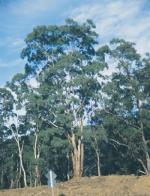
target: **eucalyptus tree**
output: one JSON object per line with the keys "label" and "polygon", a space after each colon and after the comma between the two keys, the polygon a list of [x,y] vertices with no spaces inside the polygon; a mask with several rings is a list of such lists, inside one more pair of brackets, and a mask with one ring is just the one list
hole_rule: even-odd
{"label": "eucalyptus tree", "polygon": [[44,102],[42,102],[40,97],[37,92],[36,89],[30,86],[28,86],[29,92],[26,97],[26,101],[27,100],[25,105],[26,113],[26,120],[28,127],[30,133],[29,133],[32,140],[30,140],[32,146],[33,152],[32,154],[34,162],[34,173],[32,170],[32,172],[34,175],[34,186],[42,185],[41,184],[41,173],[39,165],[40,160],[41,156],[41,148],[42,142],[40,136],[42,131],[45,131],[46,127],[46,125],[43,129],[43,121],[41,117],[45,118],[43,112]]}
{"label": "eucalyptus tree", "polygon": [[[84,174],[101,176],[102,174],[102,167],[103,163],[102,158],[104,154],[103,153],[102,145],[107,144],[107,135],[106,130],[103,126],[102,124],[97,124],[99,123],[95,121],[97,120],[93,118],[92,121],[92,125],[86,127],[85,130],[84,134],[85,146],[85,164],[87,168],[85,170]],[[99,115],[101,114],[97,114],[99,119]],[[91,167],[93,169],[88,169]]]}
{"label": "eucalyptus tree", "polygon": [[[8,139],[10,135],[10,134],[6,129],[4,122],[4,118],[6,118],[7,114],[6,110],[7,111],[10,111],[12,107],[11,100],[12,97],[11,96],[9,92],[4,88],[0,88],[0,161],[1,159],[0,166],[0,171],[1,169],[0,178],[0,184],[1,188],[8,188],[9,186],[9,184],[11,184],[10,187],[13,187],[12,183],[14,180],[14,176],[12,174],[10,178],[10,175],[9,177],[10,181],[9,181],[7,186],[6,187],[5,180],[5,176],[7,176],[9,175],[8,170],[8,164],[10,167],[10,162],[12,165],[10,170],[9,168],[9,172],[13,172],[11,173],[13,174],[14,170],[12,160],[11,162],[11,157],[13,153],[12,154],[10,153],[11,151],[9,147],[10,146],[9,143]],[[8,150],[9,148],[9,152]]]}
{"label": "eucalyptus tree", "polygon": [[137,82],[138,88],[135,89],[137,115],[139,129],[143,144],[144,151],[144,155],[143,159],[138,159],[142,166],[144,170],[145,174],[146,174],[150,175],[150,130],[150,122],[149,124],[150,116],[150,95],[149,91],[150,87],[150,54],[147,53],[145,57],[143,58],[139,64],[138,69],[135,73],[135,77]]}
{"label": "eucalyptus tree", "polygon": [[26,65],[26,71],[27,75],[36,74],[40,85],[39,91],[41,94],[46,107],[44,111],[46,113],[42,117],[45,122],[56,129],[56,131],[62,130],[72,147],[71,154],[72,159],[74,176],[81,176],[83,172],[84,152],[83,134],[84,130],[84,126],[87,122],[87,113],[92,113],[96,99],[96,95],[100,88],[100,84],[98,80],[101,71],[106,65],[103,61],[99,61],[100,57],[95,49],[95,45],[97,44],[98,36],[93,29],[95,28],[94,24],[89,20],[85,23],[81,25],[71,19],[68,19],[65,25],[57,26],[40,26],[34,29],[32,33],[27,36],[26,42],[27,46],[22,52],[22,57],[27,58],[28,62]]}
{"label": "eucalyptus tree", "polygon": [[[18,154],[20,165],[20,170],[19,168],[20,173],[18,178],[20,179],[21,178],[21,174],[23,174],[24,187],[25,186],[27,186],[27,180],[26,173],[23,160],[23,154],[24,142],[22,138],[26,133],[26,129],[24,121],[25,111],[23,107],[24,102],[23,104],[21,97],[22,95],[23,97],[23,86],[22,86],[20,81],[22,80],[23,76],[22,74],[17,74],[13,79],[11,83],[7,83],[6,87],[5,88],[1,88],[0,92],[1,106],[1,119],[3,127],[7,136],[6,140],[9,138],[14,139],[17,145],[18,150]],[[24,88],[26,88],[25,85]]]}
{"label": "eucalyptus tree", "polygon": [[[27,158],[29,153],[31,155],[30,160],[27,161],[31,163],[29,163],[32,168],[30,171],[28,169],[27,171],[29,175],[30,180],[30,185],[34,185],[36,186],[41,184],[41,178],[39,164],[40,160],[41,146],[39,135],[40,135],[40,131],[43,130],[42,127],[42,120],[41,118],[43,110],[42,109],[42,103],[45,103],[40,101],[40,96],[38,95],[38,91],[35,89],[37,88],[32,85],[32,79],[27,79],[25,74],[17,74],[12,80],[11,82],[7,83],[7,88],[11,90],[11,91],[16,97],[17,98],[16,103],[18,108],[16,109],[20,110],[21,114],[23,114],[22,119],[19,119],[19,122],[23,123],[24,129],[25,132],[21,135],[27,137],[25,138],[24,138],[26,143],[28,142],[28,146],[30,146],[30,151],[33,151],[31,152],[24,152]],[[25,148],[26,146],[27,144],[25,144]]]}
{"label": "eucalyptus tree", "polygon": [[[107,116],[107,123],[111,124],[112,128],[118,139],[118,141],[113,139],[112,141],[120,146],[126,146],[127,150],[130,151],[130,155],[134,154],[133,155],[134,159],[140,163],[144,171],[139,171],[146,174],[150,174],[150,166],[149,147],[148,143],[149,137],[149,122],[148,118],[149,110],[149,94],[147,88],[148,80],[144,79],[149,77],[149,72],[147,68],[149,64],[149,58],[146,58],[143,60],[134,47],[134,44],[123,40],[117,39],[111,40],[111,56],[114,61],[116,65],[116,70],[111,77],[111,81],[106,84],[104,91],[107,95],[107,99],[105,101],[105,113]],[[147,71],[145,74],[145,69]],[[118,143],[119,139],[121,141]]]}

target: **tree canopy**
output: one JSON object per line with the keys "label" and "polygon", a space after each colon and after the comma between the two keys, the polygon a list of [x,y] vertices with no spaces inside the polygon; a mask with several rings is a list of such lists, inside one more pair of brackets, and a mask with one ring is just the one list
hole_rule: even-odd
{"label": "tree canopy", "polygon": [[[72,19],[67,19],[64,25],[37,26],[27,37],[25,41],[26,45],[20,54],[26,61],[24,74],[17,73],[11,81],[6,83],[5,87],[0,88],[0,156],[1,160],[0,165],[0,184],[1,188],[9,188],[29,186],[37,186],[42,184],[46,184],[46,174],[49,169],[54,170],[57,175],[57,180],[68,180],[73,177],[96,175],[119,174],[133,174],[140,175],[144,174],[149,175],[150,171],[150,92],[150,56],[148,53],[142,56],[135,50],[135,44],[121,39],[113,39],[109,44],[101,46],[99,42],[99,37],[95,30],[95,26],[93,22],[89,20],[82,24],[78,23]],[[111,69],[112,65],[116,68],[109,76],[104,74],[104,70]],[[36,85],[33,85],[33,80]]]}

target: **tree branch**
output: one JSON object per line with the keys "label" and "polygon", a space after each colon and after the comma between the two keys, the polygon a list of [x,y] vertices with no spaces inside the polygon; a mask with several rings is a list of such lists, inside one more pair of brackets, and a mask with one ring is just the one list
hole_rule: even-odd
{"label": "tree branch", "polygon": [[114,142],[120,146],[124,146],[128,148],[128,145],[124,144],[125,143],[120,143],[120,142],[114,139],[108,139],[113,142]]}
{"label": "tree branch", "polygon": [[146,175],[148,175],[148,171],[144,163],[141,159],[137,159],[139,163],[140,163],[144,170]]}

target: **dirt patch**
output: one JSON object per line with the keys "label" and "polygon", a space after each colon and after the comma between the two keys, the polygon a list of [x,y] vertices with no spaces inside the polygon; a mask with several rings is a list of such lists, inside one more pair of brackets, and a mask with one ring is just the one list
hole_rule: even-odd
{"label": "dirt patch", "polygon": [[[64,183],[59,183],[56,188],[55,186],[54,193],[55,191],[55,196],[150,196],[150,177],[144,176],[140,177],[132,176],[105,176],[103,177],[89,177],[91,178],[86,177],[82,178],[74,179]],[[0,192],[0,196],[52,196],[51,189],[45,186],[41,186],[43,187],[32,188],[18,189],[2,191]]]}

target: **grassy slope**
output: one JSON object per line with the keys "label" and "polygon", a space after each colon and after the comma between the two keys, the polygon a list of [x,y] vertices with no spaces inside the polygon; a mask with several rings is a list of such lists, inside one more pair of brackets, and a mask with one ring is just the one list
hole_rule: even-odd
{"label": "grassy slope", "polygon": [[[55,192],[54,196],[107,196],[150,196],[150,177],[145,176],[141,177],[129,176],[108,176],[106,177],[95,177],[87,178],[87,177],[74,180],[71,180],[68,182],[58,184],[54,191]],[[52,190],[48,188],[43,186],[44,187],[31,188],[21,189],[11,190],[0,192],[0,196],[52,196],[51,191]]]}

